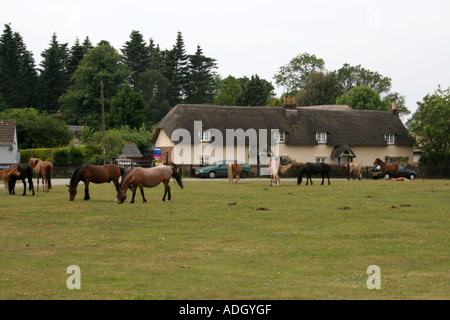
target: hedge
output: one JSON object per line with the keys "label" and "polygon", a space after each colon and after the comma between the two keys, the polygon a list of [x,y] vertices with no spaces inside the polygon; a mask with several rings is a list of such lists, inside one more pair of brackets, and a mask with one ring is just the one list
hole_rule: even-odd
{"label": "hedge", "polygon": [[101,146],[68,146],[70,147],[48,148],[24,149],[20,150],[22,163],[27,163],[30,158],[38,158],[44,161],[50,161],[56,166],[73,166],[80,165],[86,163],[91,163],[96,162],[96,160],[99,156],[99,154],[101,158]]}

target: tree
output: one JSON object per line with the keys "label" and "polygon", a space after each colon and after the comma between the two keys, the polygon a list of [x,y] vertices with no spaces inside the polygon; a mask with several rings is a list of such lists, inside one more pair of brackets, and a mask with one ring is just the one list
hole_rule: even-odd
{"label": "tree", "polygon": [[186,89],[188,82],[188,57],[186,53],[185,48],[184,41],[181,32],[178,32],[177,36],[176,43],[171,50],[166,52],[164,62],[163,76],[168,79],[171,85],[171,90],[169,94],[169,104],[172,106],[182,102],[184,100],[186,93]]}
{"label": "tree", "polygon": [[377,72],[372,71],[362,68],[361,65],[355,66],[351,66],[348,64],[344,64],[340,69],[334,72],[335,73],[338,85],[340,91],[340,95],[346,94],[348,91],[354,87],[361,86],[366,86],[374,90],[380,94],[380,95],[388,93],[391,87],[391,79],[387,77],[382,76]]}
{"label": "tree", "polygon": [[41,110],[44,110],[50,113],[56,113],[59,109],[59,97],[67,90],[69,82],[69,75],[67,70],[68,54],[67,44],[61,44],[58,42],[56,34],[53,34],[49,48],[43,51],[41,55],[43,59],[40,64],[39,87],[42,95],[41,102]]}
{"label": "tree", "polygon": [[153,123],[159,122],[171,109],[168,98],[171,86],[169,82],[159,71],[155,70],[148,70],[142,74],[139,83],[138,89],[142,93],[143,97],[148,113],[147,120]]}
{"label": "tree", "polygon": [[338,105],[347,105],[354,109],[359,110],[389,110],[390,104],[386,101],[382,101],[378,92],[366,86],[361,87],[355,87],[349,90],[346,94],[341,96],[337,98],[336,103]]}
{"label": "tree", "polygon": [[218,88],[216,95],[214,99],[214,104],[224,106],[231,106],[236,105],[236,100],[238,96],[242,93],[242,89],[240,85],[238,80],[233,76],[229,75],[228,77],[222,80],[218,80],[219,83]]}
{"label": "tree", "polygon": [[215,75],[214,69],[217,69],[215,59],[209,58],[203,55],[202,50],[198,44],[195,55],[189,55],[189,67],[187,91],[185,102],[190,103],[197,104],[212,103],[214,99],[216,88]]}
{"label": "tree", "polygon": [[265,106],[274,95],[273,92],[274,89],[271,83],[263,79],[260,79],[258,75],[253,75],[250,80],[245,77],[241,79],[241,86],[243,89],[241,94],[237,97],[236,102],[237,105],[246,106]]}
{"label": "tree", "polygon": [[108,120],[110,127],[114,128],[118,128],[126,124],[131,128],[138,128],[146,122],[147,117],[146,106],[143,98],[141,92],[134,92],[128,84],[126,84],[123,89],[114,96],[111,100],[111,105]]}
{"label": "tree", "polygon": [[60,100],[62,113],[66,122],[79,125],[87,125],[93,128],[100,128],[101,124],[101,102],[100,100],[101,92],[100,84],[103,80],[104,86],[104,96],[105,114],[109,113],[110,103],[111,100],[121,89],[129,75],[129,72],[122,62],[122,57],[107,41],[102,41],[85,55],[72,77],[73,84],[69,88],[66,93],[61,96]]}
{"label": "tree", "polygon": [[324,105],[334,104],[338,96],[337,84],[335,75],[332,73],[314,72],[309,75],[305,80],[302,88],[299,92],[295,97],[296,104],[301,106]]}
{"label": "tree", "polygon": [[443,167],[448,164],[449,157],[450,131],[450,87],[444,90],[440,87],[431,95],[426,95],[421,102],[417,102],[418,108],[411,118],[407,123],[416,139],[416,146],[422,150],[420,161],[421,164],[438,166]]}
{"label": "tree", "polygon": [[93,48],[93,47],[88,37],[86,37],[86,38],[83,43],[84,44],[80,44],[79,39],[77,38],[74,44],[70,49],[69,51],[69,55],[66,68],[68,73],[69,78],[71,77],[78,67],[79,64],[87,52]]}
{"label": "tree", "polygon": [[37,94],[37,82],[38,77],[32,53],[27,50],[19,33],[12,31],[10,24],[4,24],[5,28],[3,33],[0,38],[0,110],[8,108],[13,108],[38,105]]}
{"label": "tree", "polygon": [[64,146],[68,144],[74,134],[69,130],[68,130],[64,122],[58,120],[56,116],[47,114],[45,111],[41,112],[33,108],[26,108],[22,109],[8,109],[0,113],[0,119],[16,119],[16,124],[19,147],[20,149],[37,148],[46,148]]}
{"label": "tree", "polygon": [[285,87],[288,95],[294,95],[300,91],[303,85],[305,80],[311,73],[316,72],[324,71],[325,64],[323,60],[307,53],[303,53],[298,55],[292,59],[289,63],[281,67],[274,77],[276,85],[280,86]]}
{"label": "tree", "polygon": [[138,31],[132,31],[129,42],[127,41],[121,51],[124,56],[124,62],[130,71],[131,72],[129,81],[131,86],[134,90],[137,90],[138,80],[139,82],[140,75],[148,69],[150,65],[150,48],[146,44],[141,33]]}

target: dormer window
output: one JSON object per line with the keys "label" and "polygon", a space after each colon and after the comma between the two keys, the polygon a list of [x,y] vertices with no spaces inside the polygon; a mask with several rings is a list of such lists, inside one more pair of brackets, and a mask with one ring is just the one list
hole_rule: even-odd
{"label": "dormer window", "polygon": [[284,143],[285,141],[285,132],[279,132],[279,131],[274,133],[274,138],[276,142],[280,143]]}
{"label": "dormer window", "polygon": [[393,134],[386,134],[384,135],[386,143],[389,144],[394,144],[395,142],[395,135]]}
{"label": "dormer window", "polygon": [[327,141],[327,133],[325,132],[316,132],[316,139],[318,143],[325,144]]}
{"label": "dormer window", "polygon": [[201,140],[202,142],[206,142],[211,141],[211,135],[210,130],[207,130],[203,131],[203,132],[201,136]]}

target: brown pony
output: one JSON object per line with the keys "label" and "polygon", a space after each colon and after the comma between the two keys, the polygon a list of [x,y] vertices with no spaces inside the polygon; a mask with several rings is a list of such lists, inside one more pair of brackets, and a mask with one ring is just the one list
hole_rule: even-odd
{"label": "brown pony", "polygon": [[139,187],[144,202],[146,202],[143,189],[144,187],[151,188],[156,186],[163,182],[165,187],[165,192],[162,201],[165,201],[166,194],[168,194],[168,201],[171,201],[171,195],[169,183],[171,178],[175,178],[179,186],[183,188],[181,177],[178,173],[169,166],[162,165],[150,168],[144,168],[138,167],[132,170],[123,177],[117,196],[116,202],[119,204],[123,203],[126,198],[127,189],[129,188],[133,191],[131,203],[134,203],[137,188]]}
{"label": "brown pony", "polygon": [[234,162],[230,162],[228,165],[228,179],[229,183],[238,183],[240,178],[240,175],[242,171],[242,164],[239,163],[235,161]]}
{"label": "brown pony", "polygon": [[395,175],[398,175],[398,164],[396,163],[385,163],[381,160],[378,158],[374,161],[373,165],[380,165],[381,169],[381,170],[384,174],[388,174],[395,173]]}
{"label": "brown pony", "polygon": [[51,177],[53,173],[53,165],[51,162],[47,161],[43,161],[38,158],[30,158],[28,163],[29,163],[35,172],[37,177],[37,184],[36,191],[39,191],[39,180],[40,176],[42,179],[43,192],[49,192],[49,189],[51,189]]}
{"label": "brown pony", "polygon": [[348,169],[349,171],[348,180],[350,180],[350,176],[353,176],[353,180],[354,180],[356,176],[360,181],[362,176],[361,169],[361,165],[358,163],[348,163]]}
{"label": "brown pony", "polygon": [[120,177],[124,175],[124,169],[116,166],[112,164],[103,165],[99,165],[85,164],[76,169],[73,173],[69,185],[70,201],[74,200],[77,193],[77,187],[80,181],[83,181],[85,185],[85,193],[84,200],[90,200],[89,189],[89,184],[90,182],[98,184],[103,183],[108,183],[113,182],[116,188],[116,192],[120,191],[119,190],[119,181]]}
{"label": "brown pony", "polygon": [[8,192],[9,188],[8,183],[10,178],[14,175],[15,176],[19,176],[20,174],[17,168],[17,167],[8,169],[2,170],[0,170],[0,179],[3,179],[4,183],[4,191],[5,195],[8,195],[10,193]]}

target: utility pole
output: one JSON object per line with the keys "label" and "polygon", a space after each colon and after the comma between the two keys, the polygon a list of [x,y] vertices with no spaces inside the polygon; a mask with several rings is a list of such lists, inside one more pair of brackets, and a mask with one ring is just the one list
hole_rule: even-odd
{"label": "utility pole", "polygon": [[102,114],[102,133],[103,151],[103,165],[107,164],[106,163],[106,151],[105,132],[105,123],[104,104],[104,86],[103,81],[100,82],[101,90],[101,96]]}

